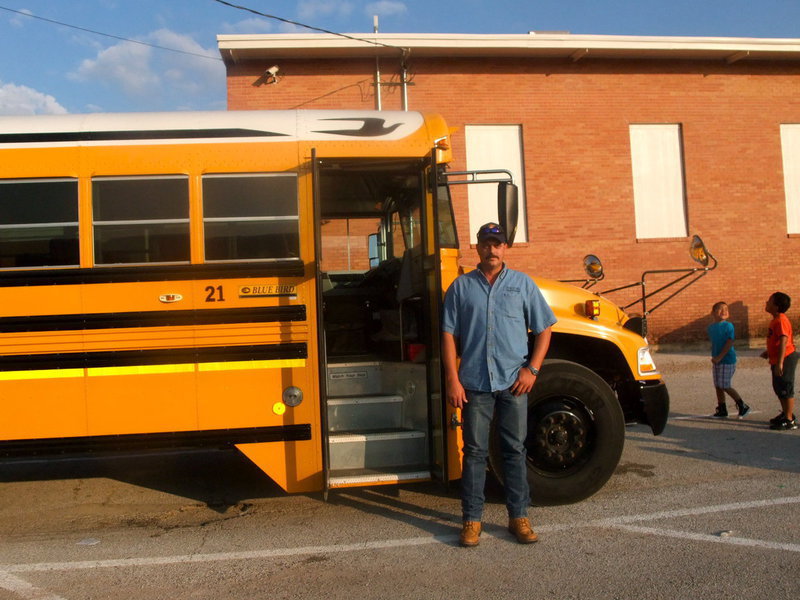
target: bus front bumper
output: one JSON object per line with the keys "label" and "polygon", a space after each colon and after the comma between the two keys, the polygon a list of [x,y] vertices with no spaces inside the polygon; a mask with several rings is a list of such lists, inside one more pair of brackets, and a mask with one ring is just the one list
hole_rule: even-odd
{"label": "bus front bumper", "polygon": [[641,401],[642,421],[650,426],[654,435],[658,435],[663,432],[667,422],[669,413],[669,396],[667,388],[663,381],[645,382],[638,382],[640,388],[639,393]]}

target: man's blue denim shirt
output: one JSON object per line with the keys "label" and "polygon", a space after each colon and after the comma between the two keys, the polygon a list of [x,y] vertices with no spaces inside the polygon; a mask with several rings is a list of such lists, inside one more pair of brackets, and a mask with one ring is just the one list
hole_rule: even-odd
{"label": "man's blue denim shirt", "polygon": [[492,286],[478,268],[456,278],[445,294],[442,329],[459,340],[461,360],[458,377],[465,389],[484,392],[504,390],[512,386],[521,367],[526,364],[528,352],[528,330],[537,334],[556,322],[555,316],[535,282],[526,274],[504,267]]}

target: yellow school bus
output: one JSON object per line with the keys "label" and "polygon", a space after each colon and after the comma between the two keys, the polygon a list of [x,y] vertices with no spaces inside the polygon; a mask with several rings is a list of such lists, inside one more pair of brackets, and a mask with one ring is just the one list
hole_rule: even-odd
{"label": "yellow school bus", "polygon": [[[334,488],[460,477],[458,416],[443,401],[439,343],[439,314],[443,291],[458,274],[459,249],[448,187],[465,181],[448,170],[450,131],[438,115],[409,112],[319,111],[232,112],[74,115],[0,118],[0,457],[163,448],[237,448],[288,492],[326,491]],[[558,317],[550,357],[530,398],[529,473],[537,502],[569,502],[588,496],[604,485],[620,458],[626,419],[647,422],[658,435],[666,422],[669,398],[643,338],[620,307],[577,286],[537,279]],[[503,223],[514,210],[513,192],[499,215]],[[499,181],[502,196],[514,187]]]}

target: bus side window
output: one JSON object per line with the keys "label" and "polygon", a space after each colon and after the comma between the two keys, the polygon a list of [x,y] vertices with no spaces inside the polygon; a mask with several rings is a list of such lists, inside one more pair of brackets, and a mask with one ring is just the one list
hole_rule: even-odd
{"label": "bus side window", "polygon": [[251,173],[247,174],[212,174],[203,177],[203,215],[205,238],[205,261],[261,260],[299,259],[299,218],[297,184],[297,176],[293,173]]}
{"label": "bus side window", "polygon": [[17,179],[0,181],[0,268],[45,267],[75,267],[79,265],[78,220],[78,179]]}
{"label": "bus side window", "polygon": [[186,263],[190,260],[189,203],[188,177],[184,176],[146,176],[142,177],[100,177],[92,180],[92,193],[95,263],[99,265],[157,263]]}

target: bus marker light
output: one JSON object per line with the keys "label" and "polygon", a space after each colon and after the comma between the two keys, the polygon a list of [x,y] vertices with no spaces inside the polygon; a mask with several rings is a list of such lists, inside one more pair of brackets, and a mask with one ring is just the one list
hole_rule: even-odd
{"label": "bus marker light", "polygon": [[172,303],[180,301],[184,298],[181,294],[163,294],[159,296],[160,302],[165,303]]}
{"label": "bus marker light", "polygon": [[286,410],[286,406],[284,403],[280,402],[276,402],[275,404],[274,402],[272,409],[275,414],[279,416],[283,415],[284,414]]}
{"label": "bus marker light", "polygon": [[585,303],[585,314],[588,318],[595,319],[599,318],[600,312],[600,301],[595,299],[591,300],[587,300]]}

